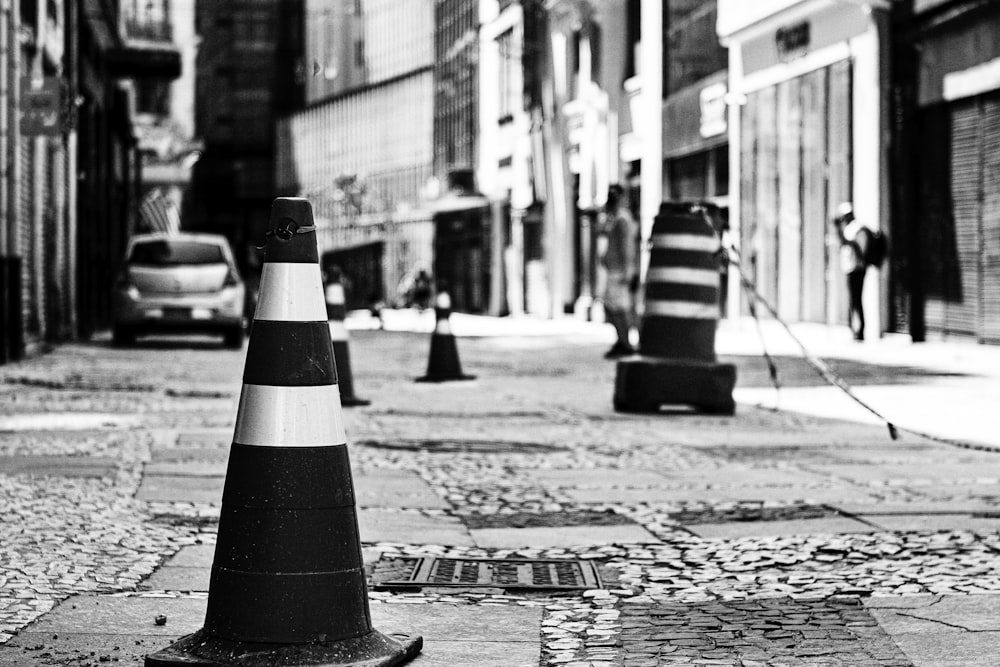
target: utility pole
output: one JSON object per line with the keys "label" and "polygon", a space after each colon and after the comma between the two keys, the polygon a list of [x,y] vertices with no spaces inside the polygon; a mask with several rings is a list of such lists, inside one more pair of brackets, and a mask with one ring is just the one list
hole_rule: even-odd
{"label": "utility pole", "polygon": [[[641,162],[640,220],[644,248],[650,237],[653,221],[659,210],[662,196],[662,122],[663,62],[663,0],[641,0],[641,42],[640,51],[641,73],[642,119],[641,136],[644,147]],[[641,278],[644,282],[650,254],[644,251],[641,256]]]}

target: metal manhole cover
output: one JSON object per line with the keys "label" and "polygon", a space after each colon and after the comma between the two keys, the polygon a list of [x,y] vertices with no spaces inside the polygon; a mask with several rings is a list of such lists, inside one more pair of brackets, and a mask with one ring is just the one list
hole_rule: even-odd
{"label": "metal manhole cover", "polygon": [[438,557],[382,558],[376,565],[373,575],[373,585],[377,587],[417,587],[432,586],[485,587],[519,589],[573,590],[603,588],[596,564],[588,561],[564,560],[444,558]]}
{"label": "metal manhole cover", "polygon": [[421,451],[431,453],[502,453],[509,454],[566,451],[566,447],[553,444],[530,442],[465,439],[418,439],[397,438],[389,440],[362,439],[354,443],[380,449],[411,451]]}

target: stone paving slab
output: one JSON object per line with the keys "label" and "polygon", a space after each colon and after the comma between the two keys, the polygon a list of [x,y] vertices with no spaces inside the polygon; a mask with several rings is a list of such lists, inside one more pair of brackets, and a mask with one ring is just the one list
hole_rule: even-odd
{"label": "stone paving slab", "polygon": [[156,463],[181,462],[190,461],[227,462],[229,457],[229,446],[225,448],[186,447],[156,448],[151,449],[151,462]]}
{"label": "stone paving slab", "polygon": [[635,488],[642,488],[665,485],[669,482],[669,478],[655,472],[639,469],[543,469],[521,468],[517,473],[523,478],[545,487],[585,487],[608,488],[612,487]]}
{"label": "stone paving slab", "polygon": [[622,604],[621,609],[623,667],[638,667],[676,665],[863,665],[875,667],[909,667],[909,662],[855,598],[805,599],[775,598],[762,600],[684,604]]}
{"label": "stone paving slab", "polygon": [[469,533],[477,546],[485,548],[552,547],[567,547],[630,543],[650,543],[659,541],[656,537],[638,525],[578,526],[523,528],[501,528],[471,529]]}
{"label": "stone paving slab", "polygon": [[[75,656],[83,661],[136,663],[146,654],[169,645],[175,638],[199,629],[204,621],[206,598],[172,598],[79,596],[67,600],[0,649],[0,665],[46,664],[37,657],[46,652],[60,659],[50,664],[68,664]],[[422,635],[426,644],[421,656],[409,663],[419,667],[481,667],[485,665],[503,665],[507,667],[537,667],[540,650],[539,630],[542,610],[536,607],[480,607],[443,604],[375,604],[370,605],[373,627],[384,633],[406,633]],[[160,614],[167,616],[167,623],[158,627],[153,620]],[[27,664],[26,655],[35,661]]]}
{"label": "stone paving slab", "polygon": [[984,632],[947,634],[923,632],[892,636],[894,641],[912,663],[914,667],[997,667],[1000,652],[1000,632]]}
{"label": "stone paving slab", "polygon": [[921,632],[964,634],[978,632],[1000,632],[1000,595],[973,595],[969,596],[921,596],[913,602],[905,601],[902,609],[898,605],[899,599],[888,597],[878,597],[866,602],[866,606],[884,629],[892,635]]}
{"label": "stone paving slab", "polygon": [[88,477],[97,478],[106,476],[116,472],[116,463],[113,459],[98,457],[68,456],[48,456],[25,455],[21,456],[0,456],[0,474],[14,475],[19,474],[64,476],[71,477]]}
{"label": "stone paving slab", "polygon": [[1000,477],[1000,456],[994,460],[963,463],[959,464],[939,461],[932,464],[922,463],[885,463],[874,465],[869,463],[836,465],[824,464],[813,464],[808,467],[816,471],[862,483],[893,481],[918,482],[940,484],[980,480],[986,478],[988,484],[996,484]]}
{"label": "stone paving slab", "polygon": [[951,531],[956,530],[990,532],[1000,532],[1000,517],[994,518],[977,517],[967,514],[912,514],[902,515],[896,514],[886,515],[870,514],[864,516],[865,520],[887,530],[900,532],[911,531]]}
{"label": "stone paving slab", "polygon": [[224,449],[228,450],[232,443],[233,433],[233,429],[227,428],[225,429],[209,429],[194,431],[184,431],[177,434],[175,442],[175,446],[180,447],[186,447],[195,446],[200,448],[213,449]]}
{"label": "stone paving slab", "polygon": [[181,549],[171,558],[165,564],[164,566],[206,568],[211,568],[214,558],[215,548],[215,544],[200,544],[187,546]]}
{"label": "stone paving slab", "polygon": [[860,516],[877,515],[890,515],[971,514],[1000,511],[1000,505],[982,500],[958,498],[935,500],[924,499],[905,502],[894,501],[856,502],[857,498],[840,502],[831,502],[826,504],[843,513]]}
{"label": "stone paving slab", "polygon": [[874,617],[916,667],[984,667],[996,665],[1000,647],[1000,595],[975,595],[971,596],[915,596],[911,598],[879,597],[866,601],[866,606]]}
{"label": "stone paving slab", "polygon": [[211,563],[208,567],[188,567],[166,566],[159,568],[147,579],[138,585],[138,590],[149,591],[208,592],[211,570]]}
{"label": "stone paving slab", "polygon": [[775,537],[799,535],[810,535],[852,533],[874,533],[877,529],[868,524],[846,517],[825,517],[812,519],[761,521],[747,521],[707,524],[685,525],[686,529],[703,538],[720,538],[727,539],[747,537]]}
{"label": "stone paving slab", "polygon": [[353,476],[356,503],[358,507],[427,509],[450,509],[450,504],[439,496],[420,476],[410,471],[381,469],[362,471],[355,469]]}
{"label": "stone paving slab", "polygon": [[224,477],[227,469],[227,460],[205,461],[201,460],[191,461],[172,461],[148,463],[145,467],[144,474],[154,476],[219,477]]}
{"label": "stone paving slab", "polygon": [[224,482],[224,477],[198,477],[167,475],[145,475],[136,494],[137,499],[145,501],[189,502],[221,505]]}
{"label": "stone paving slab", "polygon": [[474,546],[475,544],[467,529],[458,518],[446,516],[428,516],[418,512],[368,508],[360,508],[358,512],[358,521],[361,541],[366,543],[389,542],[416,544],[428,544],[448,546]]}
{"label": "stone paving slab", "polygon": [[560,492],[576,502],[585,503],[620,503],[627,504],[650,503],[676,503],[688,501],[713,502],[756,501],[776,501],[833,504],[849,500],[866,499],[873,503],[876,498],[852,487],[759,487],[680,488],[669,489],[659,488],[637,489],[620,488],[608,489],[565,489]]}

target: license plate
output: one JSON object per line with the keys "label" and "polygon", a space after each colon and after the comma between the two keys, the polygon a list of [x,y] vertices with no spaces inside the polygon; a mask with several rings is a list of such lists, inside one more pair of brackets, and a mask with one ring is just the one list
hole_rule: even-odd
{"label": "license plate", "polygon": [[173,319],[189,319],[191,316],[191,310],[188,308],[163,308],[164,318]]}

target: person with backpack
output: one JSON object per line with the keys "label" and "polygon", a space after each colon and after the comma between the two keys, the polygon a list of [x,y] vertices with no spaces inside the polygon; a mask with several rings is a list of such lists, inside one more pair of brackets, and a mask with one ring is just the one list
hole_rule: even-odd
{"label": "person with backpack", "polygon": [[833,221],[840,241],[840,267],[847,277],[849,303],[848,322],[855,340],[864,341],[865,319],[862,298],[865,277],[869,266],[881,266],[887,253],[887,244],[883,233],[872,229],[855,218],[853,206],[849,201],[839,204]]}

